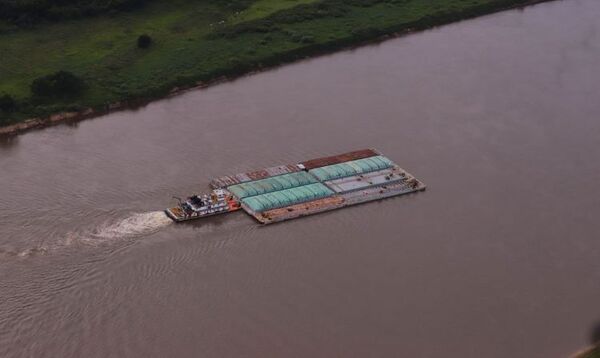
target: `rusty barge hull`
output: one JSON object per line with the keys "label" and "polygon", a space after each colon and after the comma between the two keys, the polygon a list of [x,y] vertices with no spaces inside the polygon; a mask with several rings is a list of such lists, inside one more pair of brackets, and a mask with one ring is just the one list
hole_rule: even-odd
{"label": "rusty barge hull", "polygon": [[209,184],[214,188],[221,188],[229,190],[241,204],[241,208],[262,224],[270,224],[368,202],[422,191],[426,189],[425,184],[374,149],[364,149],[337,155],[313,159],[295,164],[282,165],[259,170],[216,178]]}
{"label": "rusty barge hull", "polygon": [[280,222],[306,216],[343,208],[349,206],[406,194],[422,191],[426,189],[424,185],[414,188],[403,185],[394,184],[384,188],[371,188],[364,190],[351,192],[316,201],[308,202],[272,210],[261,213],[254,212],[250,209],[242,205],[243,209],[258,221],[263,224],[268,224]]}

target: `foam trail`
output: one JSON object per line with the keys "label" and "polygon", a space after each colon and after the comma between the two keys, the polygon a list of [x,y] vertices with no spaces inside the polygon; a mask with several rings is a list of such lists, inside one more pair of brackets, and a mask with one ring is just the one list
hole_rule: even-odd
{"label": "foam trail", "polygon": [[97,238],[106,239],[114,239],[136,237],[151,234],[172,223],[171,219],[169,219],[163,211],[154,211],[156,212],[137,213],[115,223],[110,223],[99,228],[92,235]]}

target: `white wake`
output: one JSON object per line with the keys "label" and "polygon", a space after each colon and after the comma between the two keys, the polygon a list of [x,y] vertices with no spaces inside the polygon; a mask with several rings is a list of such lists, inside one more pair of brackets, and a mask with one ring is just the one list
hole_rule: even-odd
{"label": "white wake", "polygon": [[163,211],[154,211],[156,212],[137,213],[130,216],[117,222],[109,223],[99,227],[93,234],[94,237],[104,239],[112,239],[127,238],[148,235],[156,232],[172,223],[171,219],[169,219]]}

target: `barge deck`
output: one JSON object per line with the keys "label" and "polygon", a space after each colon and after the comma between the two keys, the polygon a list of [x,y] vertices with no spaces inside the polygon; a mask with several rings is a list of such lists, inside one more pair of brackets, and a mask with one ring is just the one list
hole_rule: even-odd
{"label": "barge deck", "polygon": [[216,178],[209,183],[213,189],[226,189],[241,204],[241,208],[262,224],[269,224],[376,200],[426,190],[425,184],[374,149],[364,149],[328,157],[318,158],[294,164],[282,165],[255,171]]}

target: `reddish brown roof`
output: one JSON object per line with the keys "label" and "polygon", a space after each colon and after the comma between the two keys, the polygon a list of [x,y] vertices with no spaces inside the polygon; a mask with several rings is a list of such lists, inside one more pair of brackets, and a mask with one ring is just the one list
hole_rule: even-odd
{"label": "reddish brown roof", "polygon": [[329,165],[337,164],[349,161],[366,158],[379,155],[375,150],[371,149],[365,149],[337,155],[333,156],[318,158],[306,161],[301,163],[308,170]]}

